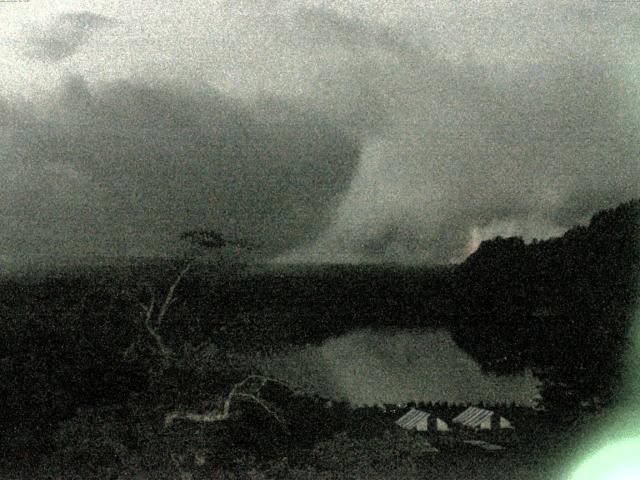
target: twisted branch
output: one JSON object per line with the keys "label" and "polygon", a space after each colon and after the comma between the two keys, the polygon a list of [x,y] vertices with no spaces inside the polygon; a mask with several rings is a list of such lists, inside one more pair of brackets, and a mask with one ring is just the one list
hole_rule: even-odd
{"label": "twisted branch", "polygon": [[[272,378],[253,374],[246,377],[232,386],[223,404],[221,409],[213,410],[202,413],[187,411],[175,410],[166,414],[164,422],[165,428],[170,427],[174,421],[180,419],[206,423],[217,422],[223,421],[229,418],[231,406],[234,398],[246,398],[251,400],[262,407],[267,413],[273,417],[286,429],[286,423],[284,419],[261,398],[259,396],[261,389],[269,382],[277,383],[291,388],[287,383]],[[238,391],[252,380],[259,380],[259,385],[255,389],[255,393],[251,393]]]}

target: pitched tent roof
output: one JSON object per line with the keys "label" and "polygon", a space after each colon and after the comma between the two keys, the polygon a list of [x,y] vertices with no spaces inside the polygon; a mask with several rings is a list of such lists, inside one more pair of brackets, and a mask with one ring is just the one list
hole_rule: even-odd
{"label": "pitched tent roof", "polygon": [[457,423],[463,426],[475,429],[482,429],[513,428],[508,420],[491,411],[475,407],[468,407],[466,410],[452,420],[453,423]]}
{"label": "pitched tent roof", "polygon": [[408,412],[394,423],[407,430],[411,430],[414,429],[418,431],[447,431],[449,426],[442,420],[429,413],[412,408]]}

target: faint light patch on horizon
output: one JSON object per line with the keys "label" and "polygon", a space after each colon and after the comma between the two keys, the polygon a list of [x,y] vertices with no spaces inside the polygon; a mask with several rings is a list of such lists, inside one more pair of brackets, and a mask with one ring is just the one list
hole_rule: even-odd
{"label": "faint light patch on horizon", "polygon": [[464,253],[464,257],[451,259],[455,263],[461,261],[468,256],[475,252],[483,241],[494,239],[499,236],[504,237],[520,236],[527,243],[538,240],[561,236],[567,230],[547,221],[531,219],[524,224],[517,220],[493,221],[487,225],[483,226],[473,226],[470,230],[470,239],[466,246]]}

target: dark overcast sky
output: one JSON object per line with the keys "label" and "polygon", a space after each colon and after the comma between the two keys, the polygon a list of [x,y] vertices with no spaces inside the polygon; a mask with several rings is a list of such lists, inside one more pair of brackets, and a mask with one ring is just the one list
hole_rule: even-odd
{"label": "dark overcast sky", "polygon": [[640,195],[640,53],[640,2],[478,2],[274,1],[161,2],[69,1],[0,4],[0,256],[6,262],[75,255],[160,255],[173,252],[180,231],[205,227],[258,241],[281,261],[458,261],[472,251],[483,238],[518,234],[528,240],[558,235],[596,211]]}

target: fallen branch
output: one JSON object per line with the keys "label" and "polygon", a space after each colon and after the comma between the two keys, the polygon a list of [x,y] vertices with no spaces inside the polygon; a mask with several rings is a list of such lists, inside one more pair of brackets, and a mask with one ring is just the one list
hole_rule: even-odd
{"label": "fallen branch", "polygon": [[286,426],[286,422],[273,410],[269,408],[268,404],[262,399],[255,395],[250,394],[246,393],[240,393],[235,396],[241,397],[245,397],[251,399],[259,405],[267,412],[272,416],[280,423],[284,426]]}
{"label": "fallen branch", "polygon": [[[166,414],[164,422],[165,428],[170,427],[174,421],[179,419],[197,422],[208,423],[224,421],[229,419],[232,403],[235,398],[246,398],[254,402],[263,408],[266,412],[277,420],[286,430],[286,422],[275,410],[271,408],[265,400],[259,397],[260,390],[268,383],[271,382],[280,384],[290,388],[286,383],[272,378],[259,375],[250,375],[233,385],[222,405],[222,408],[201,413],[191,411],[179,410],[172,411]],[[253,380],[257,380],[259,384],[252,393],[239,390]]]}

